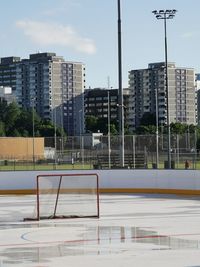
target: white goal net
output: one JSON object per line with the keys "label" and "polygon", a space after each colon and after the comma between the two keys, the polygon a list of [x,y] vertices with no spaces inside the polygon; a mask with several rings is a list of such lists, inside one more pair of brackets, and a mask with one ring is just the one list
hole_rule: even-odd
{"label": "white goal net", "polygon": [[37,202],[35,211],[32,219],[38,220],[43,219],[68,218],[96,217],[99,217],[99,201],[98,178],[98,174],[57,174],[55,175],[37,175]]}

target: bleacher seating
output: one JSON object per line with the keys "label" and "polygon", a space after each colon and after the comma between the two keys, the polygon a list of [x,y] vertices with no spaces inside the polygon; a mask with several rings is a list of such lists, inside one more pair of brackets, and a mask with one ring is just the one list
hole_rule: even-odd
{"label": "bleacher seating", "polygon": [[[139,169],[143,169],[147,166],[145,161],[145,157],[143,153],[139,153],[135,154],[135,160],[133,154],[125,154],[124,157],[124,168],[128,168],[133,169],[131,168]],[[109,159],[108,154],[98,154],[94,166],[95,169],[108,169],[109,167]],[[118,154],[111,154],[110,159],[110,168],[115,169],[121,168],[120,167],[121,163],[120,162],[120,155]]]}

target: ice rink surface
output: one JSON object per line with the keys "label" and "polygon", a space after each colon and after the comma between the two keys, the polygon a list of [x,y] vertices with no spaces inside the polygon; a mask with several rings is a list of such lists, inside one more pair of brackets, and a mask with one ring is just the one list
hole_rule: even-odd
{"label": "ice rink surface", "polygon": [[23,218],[33,212],[35,200],[35,196],[0,196],[0,267],[19,267],[81,267],[85,266],[102,267],[141,267],[145,266],[150,267],[180,267],[196,267],[200,266],[200,197],[186,197],[167,195],[117,194],[100,194],[100,219],[74,219],[54,220],[35,222],[24,222]]}

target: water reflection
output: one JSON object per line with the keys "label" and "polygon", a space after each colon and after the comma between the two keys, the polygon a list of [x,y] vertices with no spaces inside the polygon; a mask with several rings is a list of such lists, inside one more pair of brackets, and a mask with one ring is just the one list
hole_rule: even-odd
{"label": "water reflection", "polygon": [[[197,240],[191,240],[187,238],[176,236],[168,236],[160,235],[158,232],[138,227],[116,226],[104,226],[92,227],[84,225],[84,231],[82,231],[76,239],[72,240],[59,241],[55,243],[47,242],[42,242],[25,245],[6,248],[0,252],[0,257],[2,260],[2,266],[24,264],[28,265],[30,263],[46,263],[52,259],[50,258],[58,257],[82,255],[96,255],[122,253],[125,249],[130,251],[137,248],[137,244],[147,244],[149,250],[170,250],[193,249],[200,249],[200,242]],[[70,231],[70,227],[83,228],[83,225],[71,225],[67,224],[67,231]],[[52,226],[50,231],[53,238],[53,229]],[[61,225],[53,225],[58,229]],[[141,246],[138,248],[142,249]]]}

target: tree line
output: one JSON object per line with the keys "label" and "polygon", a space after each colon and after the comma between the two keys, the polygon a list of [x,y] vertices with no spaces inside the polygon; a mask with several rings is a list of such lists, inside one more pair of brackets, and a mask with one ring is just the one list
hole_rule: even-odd
{"label": "tree line", "polygon": [[[48,137],[53,137],[55,134],[55,127],[53,123],[49,120],[42,119],[36,112],[33,108],[25,109],[20,108],[16,102],[13,102],[9,104],[4,100],[0,100],[0,137],[33,137],[33,118],[34,120],[34,135],[37,137],[43,136]],[[145,113],[140,121],[140,126],[135,129],[134,132],[131,132],[126,124],[124,131],[125,135],[134,134],[156,134],[156,119],[154,114]],[[104,134],[108,134],[108,122],[107,118],[99,118],[95,116],[86,116],[85,120],[85,124],[86,132],[100,132]],[[172,134],[197,133],[197,137],[200,137],[200,127],[193,124],[189,125],[181,123],[171,123],[170,126]],[[118,126],[118,121],[111,119],[109,127],[111,135],[119,135]],[[59,127],[56,127],[56,136],[65,136],[64,130]],[[159,133],[167,134],[167,127],[159,126]]]}
{"label": "tree line", "polygon": [[[43,119],[37,114],[35,110],[31,108],[30,110],[23,109],[19,107],[17,103],[13,102],[9,104],[4,100],[1,100],[0,105],[0,137],[29,137],[33,136],[33,122],[34,124],[34,135],[37,137],[43,137],[41,136],[49,137],[53,137],[55,133],[55,127],[51,121]],[[60,127],[56,127],[56,132],[57,136],[62,136],[62,130]]]}
{"label": "tree line", "polygon": [[[126,124],[125,123],[125,128],[124,130],[125,134],[129,135],[134,134],[155,134],[156,132],[156,118],[154,114],[149,113],[145,113],[141,119],[140,120],[140,126],[138,126],[135,130],[131,132]],[[106,118],[99,118],[92,115],[90,116],[86,116],[86,121],[85,119],[86,127],[86,131],[91,132],[102,132],[103,134],[107,134],[108,132],[108,119]],[[174,134],[195,133],[195,130],[198,135],[200,135],[200,127],[192,124],[189,125],[184,123],[176,122],[178,123],[171,123],[170,126],[171,133]],[[113,135],[118,135],[119,133],[118,128],[118,124],[117,120],[111,120],[110,125],[110,133]],[[158,127],[159,131],[159,133],[167,134],[167,127],[163,125]]]}

